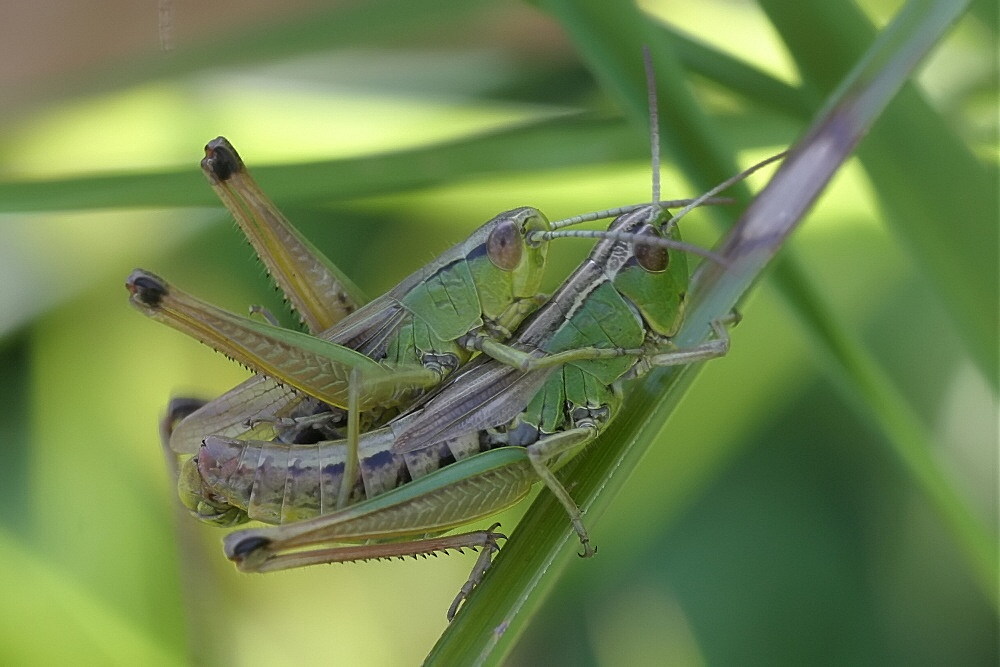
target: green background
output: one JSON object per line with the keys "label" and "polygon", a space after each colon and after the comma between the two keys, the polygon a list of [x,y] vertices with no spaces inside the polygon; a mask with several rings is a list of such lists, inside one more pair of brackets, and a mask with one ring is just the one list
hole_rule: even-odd
{"label": "green background", "polygon": [[[445,626],[444,613],[472,560],[458,555],[417,562],[340,565],[262,576],[239,575],[221,554],[221,530],[197,524],[178,508],[157,441],[156,422],[171,394],[215,396],[247,376],[228,360],[131,310],[122,282],[131,269],[142,266],[231,311],[256,302],[285,313],[264,273],[197,170],[205,141],[226,134],[285,214],[371,295],[379,294],[500,210],[532,204],[554,218],[648,199],[647,131],[591,73],[596,55],[568,37],[559,21],[528,4],[384,1],[331,10],[315,3],[170,3],[162,19],[153,5],[102,3],[71,9],[43,2],[17,8],[0,33],[5,95],[0,102],[0,476],[0,565],[7,594],[0,616],[0,660],[7,664],[92,663],[315,664],[414,664],[424,656]],[[996,594],[976,576],[954,523],[942,517],[887,441],[878,406],[861,405],[800,313],[765,278],[744,306],[730,356],[707,365],[629,484],[591,531],[600,552],[594,560],[573,562],[509,659],[514,664],[996,664]],[[995,550],[997,514],[996,368],[984,363],[940,277],[884,217],[890,194],[856,162],[849,162],[788,245],[820,290],[824,307],[884,368],[933,442],[932,460]],[[747,165],[792,143],[808,123],[816,96],[782,96],[761,86],[730,87],[711,76],[710,54],[729,53],[797,92],[824,90],[827,83],[799,70],[774,29],[780,8],[733,2],[643,4],[659,20],[709,46],[682,57],[695,98],[718,128],[717,140]],[[920,71],[917,84],[945,133],[911,137],[944,192],[961,192],[962,169],[940,147],[974,153],[996,185],[996,18],[988,2],[961,20]],[[960,267],[989,286],[996,284],[995,191],[981,198],[994,225],[982,239],[988,261]],[[583,240],[554,245],[548,287],[553,288],[588,249]],[[665,197],[698,194],[668,151],[663,171]],[[695,213],[685,224],[685,238],[710,246],[717,234],[708,216]],[[876,27],[888,21],[898,3],[865,2],[861,10]],[[995,347],[996,302],[972,300]],[[969,221],[940,219],[944,231]],[[808,20],[795,33],[808,43]],[[901,157],[898,170],[918,169]]]}

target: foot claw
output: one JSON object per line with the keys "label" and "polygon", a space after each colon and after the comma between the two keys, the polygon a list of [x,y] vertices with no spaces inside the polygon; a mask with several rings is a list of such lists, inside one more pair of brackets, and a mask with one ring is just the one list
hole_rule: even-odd
{"label": "foot claw", "polygon": [[449,608],[447,618],[450,623],[457,613],[459,607],[467,599],[480,582],[492,563],[493,556],[500,549],[496,539],[507,539],[505,535],[493,531],[501,525],[496,523],[485,531],[487,539],[468,579],[462,587]]}

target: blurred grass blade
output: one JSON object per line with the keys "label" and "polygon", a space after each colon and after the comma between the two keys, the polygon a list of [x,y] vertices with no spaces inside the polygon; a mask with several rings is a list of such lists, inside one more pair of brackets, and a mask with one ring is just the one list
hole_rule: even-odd
{"label": "blurred grass blade", "polygon": [[[1000,279],[996,257],[998,239],[997,212],[1000,208],[996,174],[979,162],[911,83],[906,85],[861,145],[857,153],[875,185],[874,190],[892,230],[914,256],[915,263],[931,275],[930,284],[939,291],[942,304],[952,312],[973,359],[996,392],[998,385],[997,327],[1000,304]],[[817,96],[830,92],[875,37],[875,30],[856,5],[844,0],[822,3],[803,3],[792,0],[762,0],[761,6],[769,16]],[[884,33],[882,38],[901,39],[913,34],[915,46],[894,64],[888,49],[875,57],[883,59],[880,76],[895,77],[893,68],[916,56],[924,44],[916,45],[919,39],[931,39],[932,29],[942,21],[954,21],[970,3],[923,0],[910,3],[892,30]]]}
{"label": "blurred grass blade", "polygon": [[[824,310],[815,306],[818,296],[810,284],[791,279],[786,265],[778,269],[785,277],[777,284],[821,338],[825,348],[838,360],[841,377],[854,389],[844,394],[858,407],[872,411],[897,456],[956,537],[985,595],[996,609],[999,604],[996,537],[977,519],[954,483],[934,457],[933,438],[878,363],[860,346],[856,344]],[[878,42],[837,91],[834,101],[851,100],[850,106],[826,109],[842,118],[842,125],[872,124],[887,103],[883,92],[897,88],[903,74],[911,71],[949,25],[960,16],[967,3],[940,3],[912,0],[881,35]],[[996,296],[987,293],[997,289],[997,280],[975,280],[975,274],[996,268],[988,253],[995,253],[996,225],[989,222],[990,232],[980,228],[996,209],[985,202],[996,189],[988,186],[966,196],[962,206],[984,206],[981,210],[968,212],[975,219],[965,219],[966,225],[945,225],[916,210],[896,235],[916,234],[915,247],[941,231],[962,228],[961,240],[936,249],[949,256],[942,264],[954,265],[945,281],[962,280],[966,296],[981,284],[990,283],[969,298],[978,305],[970,314],[977,323],[975,330],[963,328],[976,360],[994,370],[996,361],[985,358],[975,336],[984,333],[992,354],[996,354]],[[907,171],[899,169],[897,147],[913,144],[895,135],[895,120],[914,130],[913,122],[935,118],[912,89],[909,94],[889,107],[893,111],[878,124],[884,135],[878,150],[862,149],[867,167],[878,176],[879,193],[883,192],[881,177]],[[882,199],[891,217],[912,205],[911,200],[937,188],[938,181],[948,178],[938,166],[913,178],[906,195],[897,199],[898,189]],[[978,174],[985,171],[963,159],[960,144],[941,130],[942,153],[932,152],[936,160],[916,160],[929,165],[940,158],[946,164],[955,164],[960,180],[978,181]],[[975,254],[957,248],[976,238],[981,247]],[[891,170],[884,158],[883,152],[894,156]],[[995,372],[988,371],[983,375],[996,382]],[[931,249],[929,245],[914,249],[917,254]],[[874,130],[866,145],[878,137],[879,130]],[[955,313],[960,323],[968,319]],[[852,31],[855,24],[840,27]],[[922,175],[928,179],[923,191]],[[967,229],[979,230],[968,236]],[[791,184],[789,192],[800,186]]]}
{"label": "blurred grass blade", "polygon": [[[541,0],[540,6],[558,19],[602,86],[618,101],[636,129],[646,134],[648,126],[648,114],[645,76],[639,51],[643,45],[648,45],[655,65],[656,82],[660,101],[660,132],[664,155],[678,164],[694,183],[696,190],[703,191],[728,178],[738,171],[730,150],[722,145],[719,135],[697,105],[687,83],[681,63],[659,26],[631,3],[610,3],[597,0]],[[726,193],[744,202],[749,201],[749,190],[742,183]]]}
{"label": "blurred grass blade", "polygon": [[[996,548],[990,532],[976,518],[943,469],[932,460],[933,440],[927,429],[880,366],[853,335],[848,334],[821,299],[809,275],[789,256],[779,261],[775,283],[795,308],[802,293],[810,293],[812,300],[806,309],[798,308],[803,320],[812,327],[814,339],[835,363],[829,365],[848,401],[881,429],[896,455],[955,535],[988,598],[997,604]],[[826,111],[850,99],[856,117],[840,116],[846,131],[864,120],[869,128],[890,98],[881,96],[885,90],[896,90],[943,32],[961,15],[967,3],[942,5],[924,0],[909,3],[825,104]],[[636,20],[630,33],[620,27],[614,43],[601,43],[601,31],[584,28],[591,23],[559,15],[575,28],[581,50],[595,60],[621,50],[621,44],[634,45],[644,34]],[[688,98],[673,90],[667,95],[675,118],[701,114],[695,105],[685,106]],[[818,60],[855,39],[853,33],[830,38],[820,47]],[[996,312],[996,300],[981,305],[978,322],[981,329],[995,326],[996,316],[982,317]],[[982,202],[990,197],[991,188],[986,187],[975,196],[966,192],[968,200],[977,200],[982,207],[976,214],[988,218],[996,208]],[[714,153],[715,135],[688,138],[689,142],[707,147],[699,152],[709,160]],[[614,79],[613,64],[627,61],[623,52],[595,69]],[[801,193],[812,191],[812,184],[791,183],[788,202],[795,201]],[[971,272],[994,269],[994,261],[984,260],[980,257],[968,262]],[[609,20],[603,5],[585,8],[596,21]],[[889,109],[921,105],[906,96],[894,102]],[[980,237],[988,241],[997,236],[995,223]],[[644,97],[640,96],[626,106],[633,111],[641,107]],[[631,75],[624,64],[616,77],[625,80]],[[657,85],[672,85],[664,81],[657,60]],[[911,136],[891,144],[913,145]],[[703,167],[691,175],[696,180],[708,171]],[[561,11],[572,12],[563,2],[553,2]],[[958,143],[945,131],[941,142]],[[996,244],[984,243],[985,253],[994,252]],[[685,125],[696,130],[705,124],[691,121]],[[847,72],[852,64],[846,63],[836,72]],[[611,90],[634,90],[634,86],[619,86]],[[726,290],[712,290],[716,297],[726,294]],[[989,346],[995,353],[995,334]],[[952,260],[962,264],[960,252]],[[943,160],[956,151],[945,151]],[[860,395],[874,400],[857,401]],[[791,199],[791,189],[800,188]],[[810,202],[801,202],[803,212]],[[893,173],[902,172],[894,163]],[[697,321],[689,312],[689,323]],[[862,53],[866,40],[856,51]],[[783,215],[793,212],[785,206]],[[997,287],[993,280],[987,290]],[[795,3],[795,11],[804,11]]]}
{"label": "blurred grass blade", "polygon": [[[447,30],[448,25],[458,25],[483,4],[482,0],[423,0],[419,12],[412,12],[412,3],[407,0],[382,0],[377,3],[344,3],[335,7],[296,13],[290,19],[269,21],[248,28],[235,21],[230,32],[215,32],[196,44],[180,43],[170,52],[151,51],[111,66],[103,65],[90,74],[77,74],[70,78],[49,81],[46,86],[37,86],[26,106],[12,111],[24,111],[28,107],[43,103],[52,104],[70,97],[120,90],[162,79],[181,76],[213,68],[268,63],[302,54],[310,54],[327,49],[359,46],[372,47],[375,40],[387,45],[397,44],[408,36],[432,30]],[[0,111],[11,112],[5,106],[10,100],[0,100]],[[186,25],[184,33],[197,32]]]}
{"label": "blurred grass blade", "polygon": [[667,25],[660,25],[664,39],[668,40],[682,65],[687,69],[712,81],[762,107],[774,110],[795,118],[808,119],[814,110],[803,91],[749,64],[680,32]]}
{"label": "blurred grass blade", "polygon": [[[815,335],[824,338],[818,347],[834,358],[827,366],[840,370],[833,378],[844,389],[841,393],[851,402],[859,413],[872,415],[873,426],[885,433],[894,453],[931,505],[941,516],[946,526],[953,534],[979,584],[981,592],[994,608],[998,609],[998,554],[996,537],[970,508],[969,499],[959,492],[956,482],[935,456],[935,442],[924,423],[911,407],[891,379],[866,350],[855,343],[836,323],[827,321],[829,313],[817,306],[818,296],[809,284],[785,280],[780,282],[783,295],[794,306]],[[778,263],[775,276],[785,272],[786,263]]]}
{"label": "blurred grass blade", "polygon": [[[454,141],[382,155],[276,166],[256,165],[249,156],[254,174],[274,200],[286,202],[335,202],[460,182],[472,176],[509,173],[630,160],[643,156],[648,150],[628,125],[617,120],[564,116],[553,119],[545,119]],[[0,182],[0,209],[9,212],[175,206],[218,206],[218,201],[194,166],[169,171],[88,176],[57,180]],[[192,166],[202,156],[192,154]],[[484,154],[490,156],[487,164],[482,163]]]}
{"label": "blurred grass blade", "polygon": [[[934,43],[962,10],[956,6],[911,23],[919,1],[905,7],[827,104],[822,114],[724,241],[723,250],[732,263],[726,270],[714,264],[698,274],[687,317],[677,340],[681,346],[701,340],[711,321],[727,313],[767,264],[868,128]],[[568,562],[571,533],[563,511],[549,494],[542,493],[528,512],[483,583],[429,655],[428,664],[494,664],[501,661],[543,599],[554,578]],[[621,486],[693,377],[691,369],[670,369],[652,375],[632,393],[623,413],[596,445],[592,445],[561,474],[591,522],[604,510],[615,490]],[[575,12],[559,1],[558,14],[570,30],[595,35],[608,25],[587,23],[601,13]],[[620,33],[604,46],[604,56],[617,43]]]}

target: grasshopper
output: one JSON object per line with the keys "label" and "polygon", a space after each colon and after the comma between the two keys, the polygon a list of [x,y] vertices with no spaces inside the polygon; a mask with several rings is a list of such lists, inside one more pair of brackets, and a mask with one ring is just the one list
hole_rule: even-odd
{"label": "grasshopper", "polygon": [[[339,436],[346,417],[348,437],[355,443],[359,429],[385,422],[395,408],[441,380],[480,349],[504,356],[507,352],[501,342],[542,300],[537,292],[546,259],[547,242],[527,240],[530,235],[554,228],[538,210],[526,206],[500,214],[386,294],[355,311],[364,298],[353,284],[288,222],[255,183],[233,146],[221,136],[208,144],[202,168],[215,191],[230,210],[269,271],[313,336],[236,316],[183,293],[148,271],[136,270],[127,280],[132,303],[143,313],[183,331],[261,373],[206,405],[182,398],[173,403],[168,415],[169,448],[179,454],[193,454],[208,434],[298,443]],[[557,223],[564,225],[615,213],[600,212]],[[364,412],[368,421],[362,426],[358,413]],[[228,523],[226,515],[213,518]]]}
{"label": "grasshopper", "polygon": [[[264,572],[312,564],[432,553],[462,547],[484,547],[480,559],[449,612],[449,619],[488,567],[500,536],[491,529],[444,537],[427,537],[494,514],[524,498],[534,483],[541,480],[564,505],[583,547],[582,557],[594,554],[579,508],[553,473],[595,438],[618,413],[625,382],[659,366],[685,364],[726,354],[729,339],[722,322],[714,325],[715,338],[694,348],[677,350],[669,340],[681,322],[688,278],[685,254],[667,251],[680,245],[676,227],[660,205],[650,205],[619,216],[587,259],[517,331],[502,361],[482,355],[447,379],[433,393],[382,428],[363,434],[360,440],[361,481],[344,478],[348,450],[345,441],[318,442],[307,446],[209,436],[195,457],[187,461],[181,475],[181,492],[223,514],[238,514],[283,526],[236,531],[225,538],[225,553],[244,571]],[[351,485],[351,505],[334,511],[328,499],[339,496],[345,483]]]}
{"label": "grasshopper", "polygon": [[[258,372],[326,405],[347,408],[351,371],[359,375],[360,409],[372,409],[404,400],[410,391],[432,386],[472,354],[461,338],[473,334],[503,336],[536,307],[547,246],[524,242],[526,232],[547,229],[549,223],[537,210],[526,207],[503,213],[481,226],[467,239],[344,321],[362,298],[359,291],[288,223],[256,186],[231,144],[221,137],[208,144],[202,166],[217,193],[229,207],[269,271],[313,335],[307,335],[232,315],[180,292],[149,272],[137,270],[127,280],[133,304],[143,313],[191,335]],[[217,424],[213,421],[219,407],[241,406],[239,412],[267,421],[269,401],[288,409],[284,392],[273,383],[259,382],[247,386],[191,420],[188,429],[175,431],[170,446],[177,452],[190,452]],[[246,421],[246,416],[226,413],[227,419]]]}
{"label": "grasshopper", "polygon": [[[264,571],[316,563],[434,552],[466,546],[485,546],[449,617],[489,566],[498,535],[489,530],[448,537],[426,537],[494,513],[522,498],[535,481],[542,480],[564,504],[580,537],[585,556],[594,554],[578,508],[552,473],[607,426],[618,410],[622,383],[654,366],[683,363],[724,354],[728,341],[721,324],[715,326],[716,339],[693,350],[674,350],[669,340],[682,315],[687,272],[683,254],[671,261],[666,248],[694,250],[678,240],[673,222],[663,223],[666,205],[706,203],[711,192],[694,201],[658,202],[658,170],[654,168],[654,203],[569,219],[566,224],[625,212],[610,228],[589,259],[507,345],[502,340],[541,301],[528,290],[507,303],[516,315],[497,327],[498,319],[480,318],[457,341],[465,358],[454,355],[442,373],[440,356],[404,354],[387,374],[386,350],[364,345],[400,319],[383,319],[387,308],[400,313],[410,328],[421,314],[405,307],[409,289],[425,291],[435,271],[415,273],[387,296],[351,315],[360,298],[347,280],[298,235],[256,187],[234,149],[221,137],[207,146],[204,170],[315,337],[227,314],[174,290],[150,273],[137,270],[127,282],[134,305],[272,377],[252,379],[204,407],[184,399],[174,403],[163,430],[174,452],[193,454],[180,470],[179,491],[186,505],[206,520],[230,525],[252,517],[286,526],[233,533],[226,541],[226,554],[246,570]],[[435,384],[475,350],[487,353],[481,357],[386,426],[359,437],[349,418],[362,409],[378,410],[410,399],[403,393]],[[556,225],[516,226],[512,236],[531,250],[558,236]],[[316,442],[316,434],[338,433],[330,408],[349,408],[348,440]],[[517,209],[484,225],[473,238],[517,212],[538,213],[533,209]],[[280,385],[279,381],[306,393],[306,399]],[[319,429],[303,437],[302,425]]]}

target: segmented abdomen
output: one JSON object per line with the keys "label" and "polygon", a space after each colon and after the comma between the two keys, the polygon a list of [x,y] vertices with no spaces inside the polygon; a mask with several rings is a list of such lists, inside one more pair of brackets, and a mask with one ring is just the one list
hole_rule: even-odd
{"label": "segmented abdomen", "polygon": [[[329,441],[306,445],[292,445],[270,441],[244,441],[213,436],[206,439],[198,454],[198,470],[207,491],[222,498],[232,506],[245,510],[250,518],[268,523],[285,523],[309,518],[336,511],[336,502],[343,479],[346,446],[343,441]],[[440,442],[410,453],[396,454],[391,453],[392,433],[387,429],[365,433],[360,444],[360,476],[350,494],[349,504],[378,495],[454,462],[480,452],[482,447],[478,433]]]}

